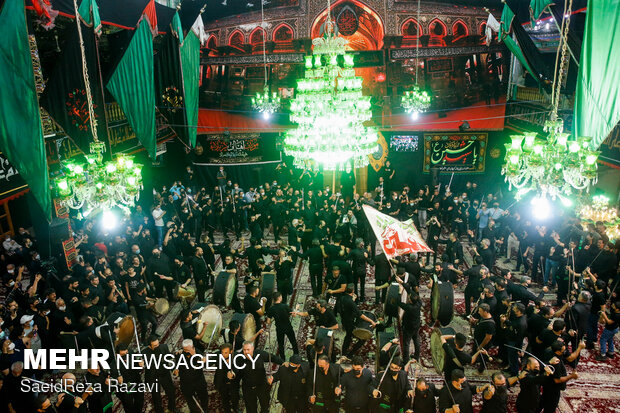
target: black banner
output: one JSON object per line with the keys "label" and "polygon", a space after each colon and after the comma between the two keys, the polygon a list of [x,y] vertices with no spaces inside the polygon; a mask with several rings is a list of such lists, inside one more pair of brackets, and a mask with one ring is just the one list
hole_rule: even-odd
{"label": "black banner", "polygon": [[[82,60],[77,29],[73,24],[58,61],[55,65],[39,103],[46,109],[49,114],[73,140],[82,151],[89,154],[89,144],[92,140],[92,131],[90,125],[90,119],[82,69]],[[99,139],[105,141],[105,125],[101,93],[101,87],[97,66],[95,41],[92,29],[82,25],[85,55],[86,59],[95,114],[98,122],[97,127]]]}
{"label": "black banner", "polygon": [[27,189],[28,187],[26,183],[17,170],[11,165],[6,157],[3,153],[0,153],[0,202],[18,193]]}
{"label": "black banner", "polygon": [[281,160],[281,153],[276,147],[278,133],[267,133],[263,134],[253,133],[245,134],[213,135],[199,135],[197,139],[197,150],[199,144],[202,148],[202,153],[194,158],[194,164],[199,165],[227,165],[254,164],[278,162]]}
{"label": "black banner", "polygon": [[424,135],[424,154],[423,173],[429,173],[431,169],[437,167],[441,172],[452,173],[477,173],[485,171],[485,159],[488,137],[487,133],[432,133]]}

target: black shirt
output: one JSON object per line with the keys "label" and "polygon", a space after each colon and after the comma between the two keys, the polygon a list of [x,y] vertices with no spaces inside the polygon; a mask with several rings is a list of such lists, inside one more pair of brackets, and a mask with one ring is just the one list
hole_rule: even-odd
{"label": "black shirt", "polygon": [[461,350],[459,350],[449,342],[445,342],[442,346],[445,352],[444,373],[446,378],[450,378],[452,371],[458,369],[464,372],[464,366],[471,364],[472,358],[469,354]]}
{"label": "black shirt", "polygon": [[516,400],[516,405],[520,408],[519,412],[535,413],[538,407],[540,398],[540,386],[549,379],[546,376],[533,373],[528,371],[528,374],[523,379],[519,380],[520,391]]}
{"label": "black shirt", "polygon": [[[479,346],[488,334],[495,336],[496,327],[493,318],[483,319],[481,318],[476,325],[474,331],[474,338]],[[488,347],[491,343],[489,341]]]}
{"label": "black shirt", "polygon": [[452,408],[455,403],[460,407],[460,413],[473,413],[472,400],[472,395],[476,393],[476,386],[471,385],[469,382],[465,381],[462,385],[462,389],[459,390],[454,387],[451,381],[449,382],[449,389],[445,386],[439,391],[439,411],[443,413],[448,409]]}
{"label": "black shirt", "polygon": [[318,309],[314,308],[307,312],[308,314],[313,316],[317,319],[315,324],[319,327],[329,328],[333,326],[338,324],[337,320],[331,309],[327,309],[322,314]]}
{"label": "black shirt", "polygon": [[341,299],[341,306],[342,312],[341,312],[343,327],[344,325],[345,330],[353,329],[357,320],[362,314],[358,307],[353,300],[352,295],[345,294]]}
{"label": "black shirt", "polygon": [[360,377],[355,376],[355,371],[352,370],[342,375],[340,384],[341,383],[344,393],[344,399],[346,409],[353,408],[360,408],[367,407],[369,403],[373,377],[371,371],[365,368],[364,368]]}
{"label": "black shirt", "polygon": [[292,328],[290,317],[292,310],[286,303],[280,302],[281,303],[274,304],[268,309],[266,313],[268,317],[274,318],[276,327],[276,329],[281,329]]}
{"label": "black shirt", "polygon": [[483,404],[480,413],[506,413],[507,411],[508,391],[506,386],[495,386],[495,392],[491,398],[487,400],[483,398]]}
{"label": "black shirt", "polygon": [[257,328],[260,328],[261,324],[261,316],[256,312],[262,308],[257,298],[250,295],[246,295],[244,299],[244,310],[246,314],[252,314],[255,320]]}
{"label": "black shirt", "polygon": [[436,402],[435,398],[439,396],[440,392],[433,383],[429,383],[428,387],[425,391],[421,391],[416,388],[414,400],[413,405],[413,411],[416,413],[436,413]]}

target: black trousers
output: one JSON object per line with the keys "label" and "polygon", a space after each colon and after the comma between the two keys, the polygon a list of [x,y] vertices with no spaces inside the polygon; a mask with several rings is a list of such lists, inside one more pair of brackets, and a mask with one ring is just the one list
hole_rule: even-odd
{"label": "black trousers", "polygon": [[260,404],[261,409],[261,413],[269,413],[270,395],[270,388],[266,385],[261,385],[259,386],[243,386],[243,397],[247,413],[258,413],[258,405]]}
{"label": "black trousers", "polygon": [[312,292],[313,297],[317,297],[321,295],[322,291],[323,266],[320,264],[311,264],[309,267],[309,272],[310,280],[312,288]]}
{"label": "black trousers", "polygon": [[[201,413],[208,410],[208,394],[206,382],[201,383],[187,382],[181,382],[181,391],[188,405],[189,409],[191,413]],[[197,400],[203,408],[202,411],[196,401]]]}
{"label": "black trousers", "polygon": [[224,413],[238,413],[239,409],[239,400],[240,398],[239,393],[238,382],[230,385],[226,385],[225,388],[218,391],[222,399],[222,405]]}
{"label": "black trousers", "polygon": [[351,344],[354,336],[353,335],[354,326],[345,327],[346,334],[343,343],[341,353],[349,358],[353,356],[363,345],[365,341],[357,339],[358,340],[349,351],[349,347]]}
{"label": "black trousers", "polygon": [[307,402],[304,396],[303,400],[302,398],[290,400],[281,403],[286,413],[307,413]]}
{"label": "black trousers", "polygon": [[[532,265],[532,273],[531,277],[532,281],[542,283],[543,279],[544,271],[544,255],[539,253],[534,253]],[[538,272],[540,268],[541,270],[541,274],[540,279],[538,276]]]}
{"label": "black trousers", "polygon": [[471,311],[471,299],[477,300],[480,296],[480,289],[473,287],[466,287],[464,291],[465,305],[465,314],[463,315],[467,316],[470,315]]}
{"label": "black trousers", "polygon": [[162,390],[165,392],[168,400],[168,409],[174,411],[175,409],[176,394],[176,390],[169,373],[164,374],[166,375],[159,377],[159,388],[155,391],[151,392],[153,404],[154,409],[156,413],[164,413],[162,398]]}
{"label": "black trousers", "polygon": [[551,388],[547,386],[543,388],[543,394],[542,394],[538,410],[538,412],[547,413],[555,413],[560,401],[561,393],[560,389]]}
{"label": "black trousers", "polygon": [[414,358],[419,361],[420,353],[419,326],[412,329],[408,328],[402,328],[403,344],[403,350],[404,356],[403,360],[405,363],[409,361],[410,355],[410,342],[413,341],[415,347],[414,354]]}
{"label": "black trousers", "polygon": [[168,280],[162,280],[157,277],[154,282],[155,291],[156,297],[163,297],[163,291],[165,287],[167,295],[169,301],[174,301],[175,299],[173,292],[174,292],[175,282]]}
{"label": "black trousers", "polygon": [[[364,271],[356,271],[354,274],[354,291],[361,301],[365,301],[365,284],[366,272]],[[358,292],[358,281],[359,283],[359,295]]]}
{"label": "black trousers", "polygon": [[278,328],[276,325],[276,332],[278,347],[278,351],[281,358],[285,359],[285,336],[288,338],[292,346],[293,354],[299,354],[298,346],[294,332],[292,326],[287,326],[284,328]]}
{"label": "black trousers", "polygon": [[[388,287],[380,290],[375,290],[375,302],[378,306],[378,304],[383,304],[385,301]],[[380,286],[386,283],[387,281],[388,280],[383,280],[375,279],[375,286]]]}
{"label": "black trousers", "polygon": [[119,399],[124,409],[125,413],[142,413],[144,404],[144,393],[138,392],[133,392],[129,393],[116,393],[116,395]]}
{"label": "black trousers", "polygon": [[137,317],[141,327],[141,337],[143,341],[146,337],[149,325],[150,325],[151,329],[151,333],[155,333],[158,326],[157,320],[155,316],[151,311],[142,309],[138,310],[137,308]]}
{"label": "black trousers", "polygon": [[293,290],[292,285],[292,278],[288,278],[282,279],[278,278],[276,279],[277,287],[277,291],[281,293],[282,295],[282,300],[285,304],[289,295],[292,294]]}
{"label": "black trousers", "polygon": [[[204,299],[206,293],[208,289],[212,288],[212,284],[209,284],[209,277],[208,275],[207,277],[196,280],[196,290],[198,302],[205,302]],[[213,278],[213,276],[209,276],[212,278]]]}

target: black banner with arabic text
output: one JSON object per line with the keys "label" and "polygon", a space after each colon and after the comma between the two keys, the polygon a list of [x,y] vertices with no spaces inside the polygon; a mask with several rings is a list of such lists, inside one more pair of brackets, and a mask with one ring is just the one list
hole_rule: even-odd
{"label": "black banner with arabic text", "polygon": [[[278,133],[243,133],[245,134],[213,135],[198,135],[198,143],[202,149],[202,153],[194,158],[194,164],[199,165],[225,165],[254,164],[278,162],[281,160],[281,153],[276,146],[276,142],[278,137]],[[201,153],[198,149],[197,153]]]}
{"label": "black banner with arabic text", "polygon": [[22,191],[26,190],[28,187],[26,183],[17,170],[17,169],[12,166],[9,161],[3,153],[0,153],[0,202],[17,194]]}
{"label": "black banner with arabic text", "polygon": [[437,167],[441,172],[450,173],[478,173],[485,172],[485,160],[488,137],[487,133],[459,133],[446,132],[442,133],[429,133],[424,135],[424,154],[423,173],[429,173],[432,168]]}

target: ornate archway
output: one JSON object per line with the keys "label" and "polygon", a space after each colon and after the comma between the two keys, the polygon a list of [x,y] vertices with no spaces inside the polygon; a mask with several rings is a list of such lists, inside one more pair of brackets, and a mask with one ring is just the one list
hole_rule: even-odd
{"label": "ornate archway", "polygon": [[[344,37],[349,42],[347,47],[352,50],[379,50],[383,45],[383,40],[385,32],[383,22],[380,16],[368,6],[357,0],[340,0],[331,5],[331,15],[336,24],[340,36]],[[316,16],[311,27],[311,38],[315,38],[322,35],[327,15],[327,9],[324,10]]]}

